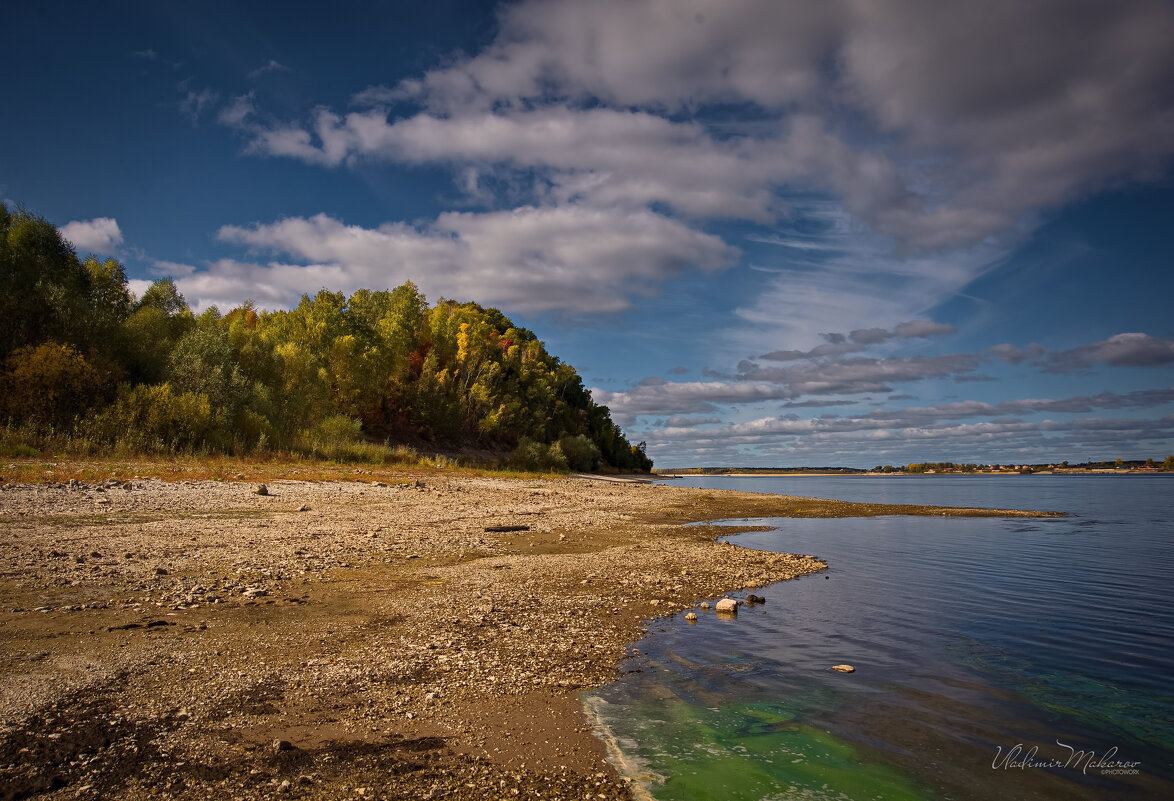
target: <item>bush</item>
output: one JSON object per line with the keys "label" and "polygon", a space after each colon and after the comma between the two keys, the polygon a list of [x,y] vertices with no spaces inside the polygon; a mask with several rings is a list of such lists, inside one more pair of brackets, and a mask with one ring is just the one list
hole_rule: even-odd
{"label": "bush", "polygon": [[336,446],[356,443],[361,438],[361,421],[344,415],[333,415],[322,420],[316,427],[314,431],[314,436],[326,446]]}
{"label": "bush", "polygon": [[591,472],[598,468],[601,456],[599,449],[589,438],[581,434],[573,437],[565,435],[559,442],[557,446],[564,455],[568,465],[571,470],[582,472]]}
{"label": "bush", "polygon": [[509,465],[516,469],[534,472],[567,472],[569,468],[567,459],[558,442],[548,446],[522,436],[509,460]]}
{"label": "bush", "polygon": [[84,414],[103,394],[103,376],[71,345],[48,342],[40,345],[21,347],[14,351],[5,362],[5,370],[0,382],[0,415],[16,420],[61,426]]}
{"label": "bush", "polygon": [[127,445],[133,448],[189,450],[211,445],[217,430],[211,404],[206,395],[187,392],[176,394],[168,383],[157,385],[120,386],[115,402],[95,418],[90,426],[99,437],[111,444]]}

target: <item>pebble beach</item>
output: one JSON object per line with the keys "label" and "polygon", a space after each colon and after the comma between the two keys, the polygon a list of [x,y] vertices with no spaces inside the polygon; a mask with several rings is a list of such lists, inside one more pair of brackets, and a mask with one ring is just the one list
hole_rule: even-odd
{"label": "pebble beach", "polygon": [[757,552],[723,542],[736,528],[705,526],[704,521],[772,516],[831,517],[901,514],[1025,516],[1026,512],[888,506],[563,477],[497,478],[438,471],[351,480],[181,481],[135,478],[3,484],[0,501],[0,798],[548,798],[629,798],[631,790],[609,765],[583,714],[578,693],[614,679],[617,666],[653,620],[827,567],[815,555]]}

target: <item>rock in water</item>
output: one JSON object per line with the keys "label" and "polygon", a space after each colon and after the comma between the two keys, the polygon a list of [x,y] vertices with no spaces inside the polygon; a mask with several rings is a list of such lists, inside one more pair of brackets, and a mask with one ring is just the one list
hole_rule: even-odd
{"label": "rock in water", "polygon": [[751,594],[747,596],[746,601],[747,604],[764,604],[767,600],[763,597],[759,596],[755,594]]}
{"label": "rock in water", "polygon": [[736,613],[737,611],[737,604],[735,600],[729,598],[725,598],[718,601],[715,607],[717,612]]}
{"label": "rock in water", "polygon": [[268,490],[267,485],[263,483],[260,483],[254,486],[253,492],[258,495],[262,496],[266,496],[269,494]]}
{"label": "rock in water", "polygon": [[697,619],[697,614],[693,612],[690,612],[685,614],[685,620],[691,622],[695,622]]}
{"label": "rock in water", "polygon": [[853,666],[846,664],[839,664],[841,665],[836,665],[831,668],[834,671],[844,673],[851,673],[855,672],[855,668]]}

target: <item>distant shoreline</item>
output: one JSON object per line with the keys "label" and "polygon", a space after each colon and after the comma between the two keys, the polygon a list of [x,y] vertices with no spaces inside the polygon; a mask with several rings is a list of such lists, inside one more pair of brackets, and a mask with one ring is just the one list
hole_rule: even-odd
{"label": "distant shoreline", "polygon": [[895,478],[956,477],[977,477],[981,476],[1012,477],[1050,475],[1083,476],[1145,476],[1174,475],[1169,472],[1142,470],[1133,470],[1096,469],[1092,470],[1046,470],[1029,473],[1009,472],[972,472],[892,473],[864,472],[854,473],[806,471],[802,472],[780,471],[744,473],[685,473],[653,471],[652,476],[657,479],[705,477],[741,478],[748,477],[840,477],[857,478],[872,477]]}

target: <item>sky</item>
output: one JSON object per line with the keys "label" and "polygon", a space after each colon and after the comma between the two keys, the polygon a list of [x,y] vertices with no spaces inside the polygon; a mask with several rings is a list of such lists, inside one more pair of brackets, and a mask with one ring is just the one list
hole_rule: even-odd
{"label": "sky", "polygon": [[515,2],[62,3],[48,0],[7,8],[0,38],[4,102],[0,109],[0,200],[48,218],[84,254],[111,256],[125,264],[133,290],[171,276],[192,306],[290,308],[304,293],[417,284],[432,303],[442,297],[498,307],[572,365],[633,441],[644,441],[657,466],[870,466],[928,461],[1026,463],[1167,457],[1174,448],[1174,4],[1162,1],[710,0],[522,0]]}

